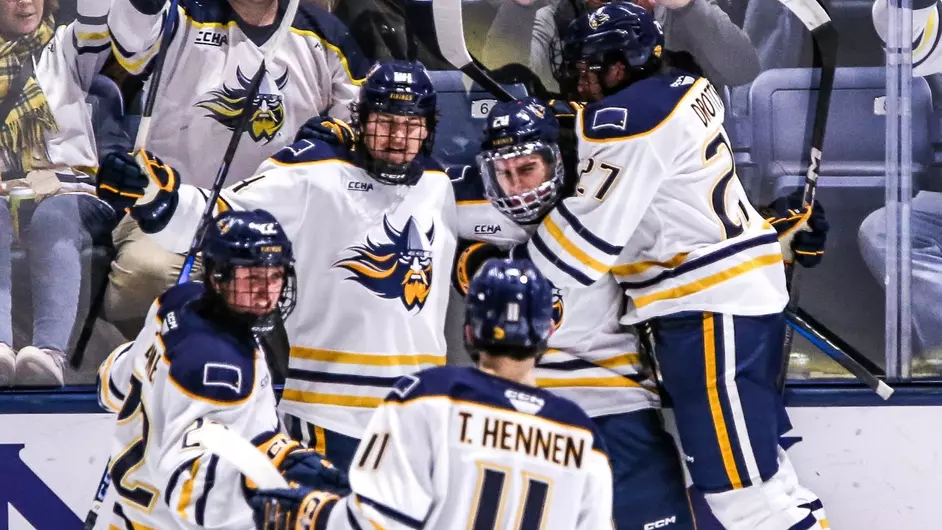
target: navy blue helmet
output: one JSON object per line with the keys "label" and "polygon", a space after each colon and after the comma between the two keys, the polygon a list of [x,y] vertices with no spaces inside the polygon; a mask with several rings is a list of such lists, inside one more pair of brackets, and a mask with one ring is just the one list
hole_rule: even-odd
{"label": "navy blue helmet", "polygon": [[[425,67],[418,61],[396,61],[378,61],[371,69],[361,87],[356,113],[357,124],[360,130],[357,152],[364,167],[375,179],[383,183],[413,185],[422,174],[422,165],[417,155],[431,156],[436,125],[437,95]],[[387,125],[390,120],[384,115],[424,118],[425,135],[408,127],[398,129],[398,137],[394,140],[395,133],[383,135],[377,126],[370,125],[370,115],[381,112]],[[406,153],[406,144],[412,144],[410,150],[416,153]]]}
{"label": "navy blue helmet", "polygon": [[526,224],[538,221],[557,203],[564,181],[564,168],[558,144],[559,125],[553,113],[535,98],[530,97],[520,100],[500,103],[494,106],[486,122],[481,153],[475,158],[483,180],[486,196],[498,210],[516,222]]}
{"label": "navy blue helmet", "polygon": [[[640,79],[656,71],[660,67],[664,46],[664,36],[660,25],[646,9],[633,3],[617,1],[606,4],[591,12],[581,15],[571,22],[564,35],[562,45],[563,74],[567,77],[578,77],[577,64],[583,62],[592,70],[600,73],[615,61],[622,61],[628,69],[630,82]],[[620,90],[625,85],[613,88]]]}
{"label": "navy blue helmet", "polygon": [[[293,310],[296,300],[296,280],[292,244],[279,223],[269,212],[260,209],[252,211],[227,211],[220,214],[208,225],[201,246],[207,289],[220,295],[210,278],[222,284],[233,279],[235,267],[283,267],[285,271],[282,290],[277,309],[284,319]],[[274,308],[271,313],[264,315],[240,315],[251,321],[253,331],[263,333],[271,330],[274,325]],[[240,313],[239,309],[229,304],[229,311]]]}
{"label": "navy blue helmet", "polygon": [[481,351],[491,355],[501,355],[520,360],[541,356],[552,332],[553,316],[552,285],[535,267],[529,260],[504,260],[492,259],[485,262],[471,281],[466,299],[465,322],[465,343],[475,361]]}

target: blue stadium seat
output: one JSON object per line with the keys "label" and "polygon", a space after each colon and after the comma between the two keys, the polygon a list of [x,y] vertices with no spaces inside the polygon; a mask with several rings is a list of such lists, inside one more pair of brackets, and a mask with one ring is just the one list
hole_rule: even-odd
{"label": "blue stadium seat", "polygon": [[[814,270],[805,273],[801,291],[801,305],[840,336],[875,360],[883,358],[884,294],[862,261],[857,246],[857,229],[867,214],[884,205],[885,159],[885,120],[881,97],[885,95],[885,70],[881,67],[869,68],[839,68],[836,75],[817,196],[825,208],[832,227],[824,263]],[[728,123],[738,168],[755,205],[764,204],[803,185],[803,160],[807,160],[813,106],[817,96],[818,76],[810,69],[777,69],[763,72],[750,87],[737,87],[732,90]],[[932,164],[933,153],[930,137],[932,103],[928,84],[922,79],[914,79],[912,95],[914,179],[918,179]]]}
{"label": "blue stadium seat", "polygon": [[[496,100],[491,94],[476,84],[472,84],[461,71],[429,71],[432,81],[438,93],[439,117],[433,154],[438,161],[447,166],[473,164],[481,142],[485,118]],[[522,84],[506,85],[507,90],[516,97],[526,96],[526,91]]]}

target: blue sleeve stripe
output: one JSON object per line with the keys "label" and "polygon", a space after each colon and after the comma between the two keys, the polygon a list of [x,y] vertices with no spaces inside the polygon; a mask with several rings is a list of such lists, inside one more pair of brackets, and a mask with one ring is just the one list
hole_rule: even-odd
{"label": "blue sleeve stripe", "polygon": [[692,260],[687,261],[672,269],[668,269],[649,279],[636,282],[619,282],[622,287],[628,289],[642,289],[653,286],[667,279],[676,277],[716,262],[745,250],[767,244],[779,242],[776,234],[766,234],[758,237],[739,242]]}
{"label": "blue sleeve stripe", "polygon": [[357,500],[372,507],[384,515],[394,520],[403,525],[416,529],[420,529],[424,527],[424,521],[418,520],[385,505],[371,499],[360,494],[356,494]]}
{"label": "blue sleeve stripe", "polygon": [[317,383],[325,383],[342,384],[362,386],[373,386],[389,388],[393,386],[400,378],[400,376],[388,377],[359,375],[353,374],[331,373],[311,370],[293,369],[289,369],[288,378]]}
{"label": "blue sleeve stripe", "polygon": [[108,15],[104,15],[96,17],[87,16],[87,15],[78,14],[76,18],[79,24],[90,25],[107,25]]}
{"label": "blue sleeve stripe", "polygon": [[169,505],[171,500],[172,494],[175,489],[180,476],[183,472],[190,469],[194,461],[196,461],[199,457],[197,456],[186,461],[176,468],[171,475],[166,488],[164,496],[164,500],[167,505]]}
{"label": "blue sleeve stripe", "polygon": [[196,524],[201,527],[205,526],[205,513],[208,500],[208,496],[213,487],[215,482],[216,468],[220,458],[215,454],[211,456],[208,465],[203,489],[196,503],[195,510],[195,516]]}
{"label": "blue sleeve stripe", "polygon": [[125,399],[125,395],[121,392],[119,390],[109,376],[109,381],[107,382],[109,390],[116,398],[123,402]]}
{"label": "blue sleeve stripe", "polygon": [[621,253],[623,246],[619,246],[611,244],[595,235],[579,221],[579,219],[569,210],[564,201],[560,201],[557,205],[557,210],[561,215],[576,232],[580,237],[597,249],[609,255],[616,256]]}
{"label": "blue sleeve stripe", "polygon": [[592,279],[577,269],[565,263],[562,259],[555,255],[542,239],[539,233],[534,233],[530,241],[543,257],[558,269],[570,276],[581,284],[586,286],[590,286],[594,283]]}
{"label": "blue sleeve stripe", "polygon": [[351,528],[355,530],[362,530],[361,526],[358,522],[355,515],[352,510],[348,501],[347,506],[347,520]]}

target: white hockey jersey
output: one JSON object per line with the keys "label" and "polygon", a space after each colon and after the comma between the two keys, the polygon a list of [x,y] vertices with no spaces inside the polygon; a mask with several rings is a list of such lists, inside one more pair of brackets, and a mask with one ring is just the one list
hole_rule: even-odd
{"label": "white hockey jersey", "polygon": [[464,528],[475,529],[567,530],[612,529],[612,476],[607,455],[589,417],[573,403],[548,392],[508,381],[469,367],[441,367],[403,378],[376,412],[357,451],[349,475],[353,493],[339,500],[325,496],[317,506],[304,506],[311,528],[330,530],[381,528],[389,530]]}
{"label": "white hockey jersey", "polygon": [[[940,15],[942,6],[937,0],[929,5],[924,1],[914,3],[912,13],[912,73],[914,77],[922,77],[942,72],[942,29]],[[887,0],[876,0],[872,7],[872,15],[874,27],[882,40],[886,43],[889,17]]]}
{"label": "white hockey jersey", "polygon": [[108,356],[99,371],[99,403],[118,414],[110,472],[117,499],[110,527],[122,530],[192,528],[253,529],[252,511],[244,498],[241,473],[188,439],[188,434],[208,421],[220,422],[246,439],[274,437],[279,428],[274,394],[264,354],[255,348],[250,335],[241,340],[223,332],[197,313],[192,302],[203,293],[202,283],[191,283],[170,288],[153,304],[144,328],[134,342]]}
{"label": "white hockey jersey", "polygon": [[[158,90],[147,148],[178,169],[196,186],[211,186],[236,123],[251,79],[259,67],[265,50],[273,44],[269,38],[278,24],[265,28],[244,26],[227,1],[180,0],[177,21]],[[260,90],[259,107],[240,143],[229,174],[233,181],[244,179],[265,159],[292,142],[299,127],[310,117],[327,114],[349,121],[349,104],[357,99],[360,83],[369,66],[343,24],[332,15],[308,2],[301,2],[291,28],[274,56]],[[146,70],[158,49],[166,7],[158,12],[141,12],[136,5],[151,3],[132,0],[114,0],[108,21],[118,61],[130,72],[136,74]]]}
{"label": "white hockey jersey", "polygon": [[[624,304],[623,292],[610,273],[589,286],[573,286],[554,289],[554,332],[548,342],[549,349],[537,366],[537,385],[575,402],[592,417],[628,412],[660,405],[653,373],[641,358],[637,336],[633,329],[619,324]],[[458,231],[460,239],[487,242],[505,249],[528,240],[535,227],[521,227],[500,212],[485,198],[480,174],[474,167],[450,169],[458,207]]]}
{"label": "white hockey jersey", "polygon": [[581,167],[576,196],[565,198],[543,221],[526,246],[514,248],[514,257],[529,257],[558,288],[590,285],[611,273],[629,297],[622,322],[628,325],[659,316],[686,311],[706,311],[743,315],[760,315],[781,312],[787,301],[781,250],[774,229],[753,209],[736,174],[730,143],[723,128],[724,108],[720,97],[709,81],[676,71],[673,75],[654,75],[578,111],[577,122]]}
{"label": "white hockey jersey", "polygon": [[[222,203],[235,209],[267,209],[280,223],[293,244],[298,280],[298,305],[285,324],[291,349],[288,376],[279,409],[325,428],[359,439],[371,415],[400,376],[445,363],[444,321],[450,289],[449,283],[456,245],[455,202],[449,178],[434,161],[428,158],[425,173],[414,186],[391,186],[375,182],[366,171],[348,161],[331,146],[320,142],[303,141],[282,150],[259,168],[257,175],[222,191]],[[174,252],[187,251],[205,203],[204,191],[191,186],[181,186],[177,209],[166,227],[152,235],[159,244]]]}
{"label": "white hockey jersey", "polygon": [[[58,27],[53,37],[43,50],[35,65],[34,76],[42,89],[57,124],[58,130],[44,135],[50,162],[35,164],[31,169],[53,168],[59,174],[65,188],[94,192],[94,182],[89,175],[97,169],[98,159],[90,109],[86,99],[94,77],[101,69],[110,54],[110,39],[106,23],[108,3],[84,1],[78,3],[80,14],[70,25]],[[6,171],[0,163],[0,172]]]}

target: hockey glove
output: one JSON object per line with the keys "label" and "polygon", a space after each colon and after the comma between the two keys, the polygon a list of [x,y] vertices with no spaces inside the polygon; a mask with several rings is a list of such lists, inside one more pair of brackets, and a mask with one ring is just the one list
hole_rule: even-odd
{"label": "hockey glove", "polygon": [[[334,492],[343,495],[349,492],[349,484],[346,474],[313,449],[305,449],[299,442],[292,440],[283,434],[279,433],[260,443],[254,442],[259,449],[265,453],[288,481],[297,483],[306,487]],[[246,483],[249,488],[255,487],[250,483]]]}
{"label": "hockey glove", "polygon": [[315,116],[307,121],[299,130],[294,141],[297,142],[303,140],[317,140],[349,149],[355,143],[356,137],[355,133],[351,127],[344,121],[328,116]]}
{"label": "hockey glove", "polygon": [[476,272],[488,259],[493,258],[503,259],[507,257],[507,253],[496,246],[488,243],[467,241],[460,241],[455,265],[453,269],[452,280],[454,288],[463,296],[467,295],[470,282]]}
{"label": "hockey glove", "polygon": [[97,196],[109,205],[121,216],[131,208],[143,195],[148,183],[148,178],[141,172],[138,164],[129,153],[113,152],[107,154],[101,161],[96,177]]}
{"label": "hockey glove", "polygon": [[257,490],[249,493],[248,498],[249,503],[253,510],[253,517],[258,530],[294,530],[298,528],[318,528],[318,519],[323,518],[322,527],[326,527],[326,521],[334,505],[339,497],[332,493],[304,487],[281,489]]}
{"label": "hockey glove", "polygon": [[819,264],[823,257],[829,225],[822,205],[816,200],[810,210],[802,207],[802,190],[798,190],[789,196],[776,199],[773,203],[761,210],[766,219],[777,231],[785,262],[789,264],[795,262],[809,269]]}

